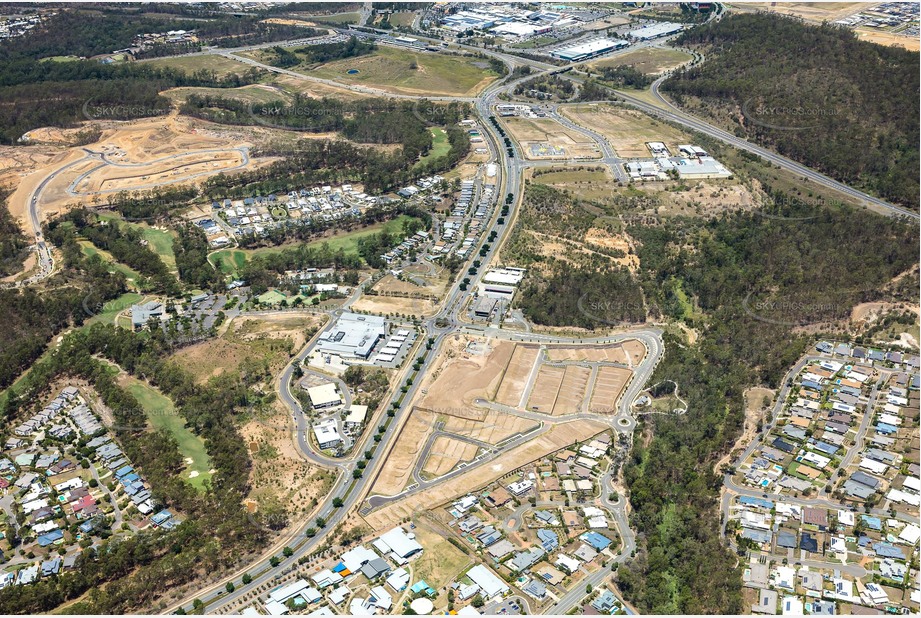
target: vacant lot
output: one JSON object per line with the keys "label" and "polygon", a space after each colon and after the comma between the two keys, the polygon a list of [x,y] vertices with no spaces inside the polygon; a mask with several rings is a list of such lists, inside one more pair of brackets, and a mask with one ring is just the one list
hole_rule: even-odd
{"label": "vacant lot", "polygon": [[151,425],[156,430],[166,430],[176,441],[180,452],[185,460],[187,473],[186,477],[191,484],[202,491],[205,486],[205,482],[211,478],[210,459],[205,448],[204,441],[187,427],[185,420],[175,409],[171,400],[153,387],[130,376],[122,375],[119,380],[120,384],[135,397],[144,409]]}
{"label": "vacant lot", "polygon": [[419,492],[381,508],[363,517],[373,529],[382,530],[394,525],[419,510],[427,510],[489,484],[498,478],[544,456],[577,442],[585,440],[607,429],[607,425],[591,421],[581,420],[554,426],[529,442],[511,450],[487,464],[473,468],[468,472],[460,474],[445,482]]}
{"label": "vacant lot", "polygon": [[496,411],[484,411],[479,418],[467,418],[450,415],[441,415],[438,420],[445,423],[443,430],[492,444],[496,444],[514,435],[525,432],[535,426],[534,422],[528,419]]}
{"label": "vacant lot", "polygon": [[647,158],[651,156],[645,144],[651,141],[664,142],[671,151],[676,154],[678,144],[694,143],[688,135],[666,124],[661,123],[643,113],[606,104],[582,104],[578,105],[561,107],[562,113],[575,123],[602,133],[621,158]]}
{"label": "vacant lot", "polygon": [[584,361],[597,362],[602,361],[615,362],[627,364],[627,354],[622,345],[615,345],[603,347],[585,347],[581,346],[567,347],[552,347],[547,350],[547,356],[550,361]]}
{"label": "vacant lot", "polygon": [[442,414],[458,408],[462,410],[472,408],[477,398],[489,399],[498,385],[503,370],[507,365],[515,347],[514,343],[499,341],[491,342],[492,348],[486,355],[470,354],[466,349],[467,342],[478,341],[482,345],[484,341],[458,337],[447,344],[438,364],[422,384],[423,388],[427,391],[416,404]]}
{"label": "vacant lot", "polygon": [[755,2],[736,5],[741,10],[769,11],[799,17],[805,20],[818,22],[838,20],[868,8],[867,4],[852,2],[803,2],[799,3],[783,2]]}
{"label": "vacant lot", "polygon": [[640,340],[628,340],[622,344],[624,349],[627,353],[631,365],[636,366],[640,364],[645,357],[647,352],[645,345]]}
{"label": "vacant lot", "polygon": [[476,456],[479,449],[476,445],[445,436],[439,436],[434,441],[422,470],[425,474],[432,478],[441,476],[451,471],[460,463],[472,461]]}
{"label": "vacant lot", "polygon": [[585,398],[586,390],[591,373],[590,368],[574,365],[566,366],[564,377],[559,389],[553,409],[553,415],[562,415],[580,413],[582,404]]}
{"label": "vacant lot", "polygon": [[552,413],[559,389],[565,373],[565,368],[543,365],[540,368],[528,401],[528,409],[545,413]]}
{"label": "vacant lot", "polygon": [[522,406],[528,379],[536,362],[539,357],[540,351],[537,346],[517,345],[505,371],[502,381],[494,399],[501,404],[516,407]]}
{"label": "vacant lot", "polygon": [[630,51],[618,56],[589,63],[589,67],[595,69],[608,66],[612,67],[624,65],[630,66],[645,74],[655,75],[679,66],[693,58],[690,54],[679,50],[658,48],[647,48]]}
{"label": "vacant lot", "polygon": [[590,405],[590,411],[597,413],[615,413],[617,402],[632,374],[632,370],[606,366],[599,368],[592,394]]}
{"label": "vacant lot", "polygon": [[412,562],[414,580],[423,580],[435,590],[439,590],[460,574],[467,565],[471,564],[471,560],[437,531],[430,529],[426,519],[417,519],[415,532],[417,541],[424,547],[423,555]]}
{"label": "vacant lot", "polygon": [[369,296],[364,295],[352,305],[353,310],[364,311],[376,314],[385,315],[398,315],[431,316],[437,312],[437,303],[429,299],[423,299],[399,297]]}
{"label": "vacant lot", "polygon": [[917,51],[921,50],[921,40],[916,36],[913,37],[894,33],[860,29],[854,29],[859,39],[860,39],[883,45],[902,47],[911,51]]}
{"label": "vacant lot", "polygon": [[150,60],[149,63],[155,66],[174,68],[191,74],[203,69],[214,72],[219,77],[224,77],[228,75],[241,75],[252,69],[250,65],[215,54],[196,56],[183,56]]}
{"label": "vacant lot", "polygon": [[583,167],[556,168],[536,169],[530,170],[532,182],[571,192],[577,198],[593,201],[602,202],[609,201],[617,187],[617,183],[608,166],[587,165]]}
{"label": "vacant lot", "polygon": [[372,488],[372,494],[391,495],[399,493],[412,481],[412,470],[430,433],[434,430],[435,418],[434,414],[425,410],[415,407],[400,432],[392,450]]}
{"label": "vacant lot", "polygon": [[[554,120],[547,118],[519,118],[515,117],[502,119],[512,136],[521,144],[524,157],[530,160],[547,159],[595,159],[600,158],[601,154],[596,143],[585,135],[567,128]],[[532,150],[531,146],[547,148],[546,154],[535,154]]]}
{"label": "vacant lot", "polygon": [[416,94],[458,96],[475,96],[497,77],[484,61],[473,58],[426,52],[418,52],[381,46],[373,53],[363,56],[335,61],[318,66],[299,65],[293,69],[310,76],[338,81],[342,83],[369,86],[400,94]]}
{"label": "vacant lot", "polygon": [[319,500],[328,493],[335,479],[335,472],[314,467],[303,459],[292,439],[290,414],[283,404],[276,400],[275,405],[241,426],[241,434],[248,447],[252,463],[250,478],[252,488],[244,504],[253,512],[268,513],[286,513],[290,522],[307,518]]}

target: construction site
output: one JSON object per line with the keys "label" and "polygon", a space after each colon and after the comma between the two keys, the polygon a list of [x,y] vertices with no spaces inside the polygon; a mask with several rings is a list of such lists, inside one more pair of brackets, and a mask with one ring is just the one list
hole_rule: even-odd
{"label": "construction site", "polygon": [[[451,341],[424,382],[370,492],[381,503],[394,503],[437,492],[439,501],[450,499],[455,477],[467,476],[465,469],[477,466],[479,475],[511,470],[568,442],[578,441],[605,426],[605,417],[613,418],[622,395],[638,366],[646,356],[646,347],[638,340],[594,346],[556,346],[459,336]],[[469,486],[457,484],[458,493]],[[584,417],[598,415],[598,420]]]}

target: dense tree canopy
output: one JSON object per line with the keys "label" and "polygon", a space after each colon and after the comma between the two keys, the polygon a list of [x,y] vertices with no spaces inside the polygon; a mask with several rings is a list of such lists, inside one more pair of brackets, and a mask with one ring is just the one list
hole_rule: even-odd
{"label": "dense tree canopy", "polygon": [[722,19],[687,31],[674,40],[674,44],[699,48],[706,56],[706,62],[679,71],[662,86],[676,101],[735,129],[736,134],[749,138],[846,183],[869,191],[886,199],[918,209],[919,205],[919,54],[894,46],[885,46],[859,40],[851,30],[833,24],[813,25],[774,14],[730,14]]}

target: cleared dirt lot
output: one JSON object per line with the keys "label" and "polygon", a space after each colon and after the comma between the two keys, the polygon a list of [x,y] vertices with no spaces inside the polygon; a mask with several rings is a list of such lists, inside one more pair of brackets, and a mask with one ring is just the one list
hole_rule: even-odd
{"label": "cleared dirt lot", "polygon": [[423,298],[390,297],[386,296],[363,296],[353,304],[352,309],[360,311],[365,311],[382,315],[395,314],[426,316],[434,315],[437,311],[437,305],[435,301]]}
{"label": "cleared dirt lot", "polygon": [[586,391],[591,374],[590,368],[574,365],[566,366],[564,377],[559,389],[553,409],[553,415],[565,415],[579,413]]}
{"label": "cleared dirt lot", "polygon": [[533,367],[539,356],[540,352],[539,348],[535,346],[517,345],[505,370],[504,376],[495,396],[495,401],[504,405],[517,407],[521,405],[527,382]]}
{"label": "cleared dirt lot", "polygon": [[423,467],[423,472],[432,477],[436,477],[446,474],[455,468],[459,463],[472,461],[476,456],[479,449],[476,445],[445,436],[439,436],[435,440]]}
{"label": "cleared dirt lot", "polygon": [[548,413],[552,413],[556,398],[565,373],[565,368],[543,365],[539,371],[528,401],[528,409],[540,412]]}
{"label": "cleared dirt lot", "polygon": [[414,408],[401,431],[391,452],[372,488],[372,493],[386,495],[393,495],[399,493],[410,481],[413,466],[419,456],[427,438],[434,429],[435,415],[427,411]]}
{"label": "cleared dirt lot", "polygon": [[622,344],[605,347],[556,347],[550,348],[546,351],[548,358],[552,361],[579,361],[602,362],[615,362],[627,364],[628,353],[624,349]]}
{"label": "cleared dirt lot", "polygon": [[[62,147],[52,156],[36,156],[27,176],[21,176],[14,184],[18,186],[9,200],[11,214],[24,222],[30,194],[46,177],[88,155],[84,148],[96,153],[102,153],[111,164],[101,167],[102,159],[92,158],[61,171],[46,185],[41,195],[40,210],[43,219],[86,201],[84,196],[93,196],[99,191],[107,192],[141,190],[174,183],[197,184],[216,174],[226,172],[243,161],[235,149],[254,145],[242,132],[175,115],[170,115],[125,122],[103,121],[88,123],[84,128],[91,126],[101,129],[102,133],[97,141],[84,147]],[[88,176],[75,189],[79,196],[68,192],[69,187],[88,171]],[[262,164],[251,159],[246,169]],[[209,153],[195,153],[202,150],[215,150]],[[46,135],[39,129],[36,135]]]}
{"label": "cleared dirt lot", "polygon": [[639,365],[645,357],[647,352],[645,345],[640,340],[631,340],[624,342],[623,347],[627,354],[631,364],[634,366]]}
{"label": "cleared dirt lot", "polygon": [[911,37],[899,34],[884,32],[880,32],[868,30],[856,29],[855,32],[860,39],[883,45],[902,47],[911,51],[917,51],[921,50],[921,41],[916,37]]}
{"label": "cleared dirt lot", "polygon": [[501,378],[503,370],[507,365],[515,347],[514,343],[498,341],[490,342],[491,351],[484,355],[470,353],[467,349],[467,344],[475,341],[482,345],[485,340],[466,337],[458,337],[448,342],[438,364],[422,384],[422,388],[427,391],[417,403],[418,406],[441,412],[458,408],[472,408],[476,398],[490,398]]}
{"label": "cleared dirt lot", "polygon": [[[535,119],[514,117],[502,119],[506,126],[515,139],[521,144],[525,158],[530,160],[583,158],[588,159],[595,159],[600,158],[601,154],[595,142],[580,133],[566,128],[554,120],[547,118],[539,118]],[[540,146],[546,146],[552,149],[561,149],[562,152],[535,155],[531,149],[531,145]]]}
{"label": "cleared dirt lot", "polygon": [[630,66],[645,74],[655,75],[679,66],[693,58],[690,54],[679,50],[656,48],[646,48],[628,52],[614,57],[593,62],[588,65],[591,69],[597,69],[603,67],[612,67],[624,65]]}
{"label": "cleared dirt lot", "polygon": [[664,142],[673,154],[677,154],[677,144],[693,143],[690,136],[666,124],[661,123],[642,113],[605,104],[585,104],[572,106],[561,106],[560,109],[564,115],[575,123],[602,133],[620,157],[629,158],[647,158],[651,156],[645,144],[650,141]]}
{"label": "cleared dirt lot", "polygon": [[441,416],[438,420],[445,423],[443,430],[492,444],[496,444],[515,434],[522,433],[535,426],[534,422],[524,418],[491,410],[484,412],[480,418],[464,418],[456,416]]}
{"label": "cleared dirt lot", "polygon": [[743,10],[769,11],[799,17],[808,21],[834,21],[851,15],[872,6],[864,3],[848,2],[804,2],[800,3],[782,2],[757,2],[751,3],[731,4]]}
{"label": "cleared dirt lot", "polygon": [[571,444],[585,440],[607,429],[607,425],[591,421],[580,420],[554,426],[549,430],[533,440],[504,454],[488,464],[474,468],[465,474],[460,474],[446,482],[419,492],[368,514],[364,519],[372,529],[380,530],[395,525],[400,521],[418,511],[427,510],[449,501],[474,489],[482,487],[502,476],[528,463]]}
{"label": "cleared dirt lot", "polygon": [[599,367],[590,403],[590,411],[597,413],[615,413],[617,401],[629,380],[632,374],[632,370],[615,367]]}

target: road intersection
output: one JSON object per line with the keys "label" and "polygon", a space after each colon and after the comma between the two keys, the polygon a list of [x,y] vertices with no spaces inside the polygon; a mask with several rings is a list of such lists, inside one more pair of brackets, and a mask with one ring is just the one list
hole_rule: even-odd
{"label": "road intersection", "polygon": [[[191,612],[193,598],[203,602],[209,613],[224,607],[234,607],[265,585],[277,581],[280,574],[297,568],[298,561],[328,541],[329,534],[357,510],[375,509],[399,497],[368,496],[388,447],[392,447],[401,423],[408,414],[422,380],[414,379],[402,393],[395,387],[388,402],[395,412],[391,422],[387,422],[368,468],[355,478],[362,449],[357,446],[347,458],[333,458],[315,451],[308,439],[308,420],[290,390],[295,368],[309,352],[309,344],[286,367],[276,383],[281,397],[292,413],[293,436],[303,457],[315,464],[336,471],[338,476],[328,494],[310,519],[297,524],[291,533],[277,540],[263,555],[235,573],[210,584],[189,597],[167,607],[164,613],[174,613],[179,607]],[[615,431],[631,436],[636,423],[631,406],[646,386],[664,352],[660,332],[655,329],[637,330],[615,335],[579,338],[518,331],[495,326],[477,326],[464,322],[463,313],[484,267],[462,291],[460,281],[453,282],[438,313],[418,323],[419,343],[430,341],[418,371],[405,367],[394,384],[403,385],[408,377],[426,375],[448,337],[464,334],[514,341],[548,344],[603,344],[638,338],[648,351],[621,397],[615,415],[602,415],[586,412],[556,417],[482,401],[482,406],[529,418],[546,428],[555,423],[584,419],[603,420]],[[457,46],[501,60],[511,70],[521,65],[538,70],[516,80],[496,80],[478,97],[425,96],[428,101],[458,101],[473,104],[499,172],[489,228],[498,234],[479,261],[490,265],[510,230],[509,222],[499,223],[499,203],[508,194],[514,195],[513,213],[523,191],[525,169],[544,164],[524,161],[518,144],[513,145],[511,158],[490,119],[499,96],[511,93],[517,84],[544,74],[559,73],[562,68],[491,50]],[[658,92],[662,77],[653,84],[652,93],[664,108],[617,91],[616,97],[641,110],[715,138],[734,147],[754,153],[809,180],[838,191],[896,215],[919,216],[869,196],[806,167],[747,142],[677,109]],[[200,53],[218,55],[275,73],[373,95],[393,98],[419,100],[418,96],[393,93],[370,87],[349,85],[267,65],[238,54],[254,47],[231,50],[208,50]],[[40,255],[40,273],[24,283],[31,284],[53,272],[53,258],[41,235],[39,204],[42,189],[62,171],[99,154],[88,152],[87,156],[58,169],[43,180],[29,198],[29,214]],[[600,501],[613,514],[623,543],[615,560],[622,563],[635,551],[635,536],[629,526],[626,499],[610,500],[612,470],[601,476]],[[603,155],[599,162],[609,166],[617,179],[625,180],[622,161],[605,138],[594,130],[578,126],[559,114],[558,106],[549,107],[552,117],[566,127],[591,137]],[[586,596],[582,584],[598,585],[611,571],[603,568],[591,574],[549,608],[552,613],[565,613]],[[492,449],[477,466],[535,437],[526,433]],[[469,468],[427,481],[414,469],[417,492]],[[312,537],[306,533],[320,517],[327,523]],[[742,494],[750,490],[733,485],[729,477],[727,487]],[[363,446],[371,446],[372,432],[368,431],[362,439]],[[225,584],[234,583],[234,592],[225,593]],[[358,296],[360,289],[342,307],[347,308]],[[247,584],[241,582],[244,571],[252,578]],[[285,546],[293,550],[288,557],[280,553]],[[786,386],[777,400],[783,401]],[[754,443],[744,452],[751,453]]]}

